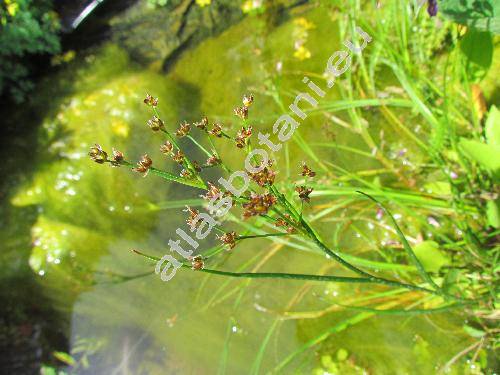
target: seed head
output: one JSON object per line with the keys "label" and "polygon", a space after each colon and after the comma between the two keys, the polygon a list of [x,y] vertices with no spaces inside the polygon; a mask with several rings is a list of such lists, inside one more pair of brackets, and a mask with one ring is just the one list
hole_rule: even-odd
{"label": "seed head", "polygon": [[182,211],[190,213],[189,214],[189,216],[186,222],[190,227],[193,227],[193,224],[195,224],[195,219],[199,213],[199,211],[195,209],[188,206],[187,205],[185,210]]}
{"label": "seed head", "polygon": [[263,187],[267,185],[272,185],[274,182],[276,174],[276,172],[272,170],[268,167],[264,167],[262,170],[256,173],[249,173],[252,180],[256,182],[259,186]]}
{"label": "seed head", "polygon": [[247,108],[251,106],[252,105],[254,100],[254,96],[251,94],[247,95],[244,95],[243,98],[243,106]]}
{"label": "seed head", "polygon": [[208,182],[208,188],[207,192],[204,196],[200,196],[206,200],[211,200],[217,197],[220,197],[221,195],[221,191],[220,189],[210,182]]}
{"label": "seed head", "polygon": [[196,122],[194,125],[198,128],[206,131],[208,127],[208,120],[206,116],[199,121],[201,122]]}
{"label": "seed head", "polygon": [[206,162],[206,165],[211,166],[216,165],[221,163],[221,161],[217,156],[216,154],[211,154],[213,155],[209,157]]}
{"label": "seed head", "polygon": [[252,135],[252,126],[247,127],[249,128],[242,127],[238,132],[236,139],[236,144],[238,148],[244,148],[247,143],[247,139]]}
{"label": "seed head", "polygon": [[295,232],[295,228],[289,223],[293,222],[293,220],[289,214],[284,214],[286,220],[282,218],[280,218],[276,219],[275,224],[276,227],[284,227],[289,234],[290,232],[290,234]]}
{"label": "seed head", "polygon": [[184,155],[179,149],[172,157],[174,161],[180,164],[183,164],[184,160]]}
{"label": "seed head", "polygon": [[204,268],[204,264],[203,257],[200,255],[198,255],[194,257],[190,257],[191,264],[192,266],[192,270],[201,270]]}
{"label": "seed head", "polygon": [[180,176],[184,178],[188,179],[192,177],[192,173],[189,171],[185,169],[182,169],[180,173]]}
{"label": "seed head", "polygon": [[216,123],[212,125],[212,129],[209,132],[209,134],[213,135],[220,138],[221,136],[222,138],[222,126],[218,123]]}
{"label": "seed head", "polygon": [[114,148],[112,150],[113,156],[113,160],[111,161],[111,165],[116,167],[120,166],[124,159],[124,154]]}
{"label": "seed head", "polygon": [[316,172],[312,171],[306,164],[305,162],[302,162],[302,168],[301,175],[304,176],[311,177],[311,178],[315,176],[316,174]]}
{"label": "seed head", "polygon": [[142,156],[141,160],[137,163],[137,167],[133,169],[135,171],[142,174],[144,178],[147,175],[152,164],[152,159],[146,154]]}
{"label": "seed head", "polygon": [[148,126],[154,131],[158,131],[162,129],[164,129],[164,122],[159,118],[155,115],[147,122]]}
{"label": "seed head", "polygon": [[229,250],[233,249],[235,247],[237,238],[236,232],[232,231],[233,232],[228,232],[221,236],[216,235],[218,236],[217,237],[223,244],[228,246]]}
{"label": "seed head", "polygon": [[295,189],[296,192],[298,192],[299,196],[300,199],[308,203],[310,202],[310,198],[309,196],[313,189],[305,186],[297,186]]}
{"label": "seed head", "polygon": [[97,163],[102,164],[107,161],[107,154],[106,152],[102,150],[101,146],[99,144],[95,144],[95,145],[91,147],[89,152],[88,154],[92,160],[96,162]]}
{"label": "seed head", "polygon": [[180,126],[175,132],[176,136],[180,138],[185,136],[189,134],[191,127],[187,122],[183,122]]}
{"label": "seed head", "polygon": [[268,193],[259,195],[253,192],[251,194],[250,201],[243,204],[242,206],[244,210],[243,214],[243,218],[246,219],[253,216],[266,214],[271,206],[276,203],[277,199],[274,195]]}
{"label": "seed head", "polygon": [[164,154],[170,154],[173,150],[173,145],[170,141],[166,141],[163,145],[160,146],[160,151]]}
{"label": "seed head", "polygon": [[144,103],[149,106],[154,107],[156,107],[158,104],[158,98],[154,98],[149,94],[147,94],[145,100],[144,98]]}
{"label": "seed head", "polygon": [[244,120],[246,120],[248,117],[248,107],[244,106],[240,107],[236,107],[234,110],[234,114]]}

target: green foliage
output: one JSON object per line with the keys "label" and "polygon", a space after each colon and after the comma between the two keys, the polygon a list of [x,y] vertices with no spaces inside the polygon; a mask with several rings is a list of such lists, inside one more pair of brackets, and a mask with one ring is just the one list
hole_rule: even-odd
{"label": "green foliage", "polygon": [[500,34],[500,2],[495,0],[442,0],[439,4],[440,12],[455,22],[469,26],[481,30],[488,30],[496,34]]}
{"label": "green foliage", "polygon": [[7,92],[18,102],[23,101],[27,92],[34,86],[28,78],[32,67],[29,62],[28,57],[34,55],[47,53],[52,54],[59,52],[60,46],[58,35],[59,23],[57,16],[52,10],[52,0],[1,0],[0,5],[0,94]]}
{"label": "green foliage", "polygon": [[492,63],[493,57],[493,40],[490,32],[486,31],[480,31],[473,29],[469,29],[460,44],[460,48],[466,59],[466,67],[468,75],[472,81],[479,81],[486,75]]}

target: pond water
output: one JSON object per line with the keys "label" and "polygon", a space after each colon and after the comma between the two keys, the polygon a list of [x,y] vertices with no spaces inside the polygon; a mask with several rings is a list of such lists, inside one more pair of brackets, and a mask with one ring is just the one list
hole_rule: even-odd
{"label": "pond water", "polygon": [[[182,54],[166,74],[152,64],[149,68],[135,64],[120,44],[109,42],[77,57],[40,84],[34,101],[31,120],[40,126],[36,136],[37,160],[31,160],[28,151],[22,162],[33,166],[16,187],[9,186],[9,199],[2,205],[15,225],[1,231],[8,255],[24,247],[29,253],[29,263],[45,300],[69,319],[66,323],[71,353],[79,360],[74,372],[84,374],[241,374],[252,373],[427,374],[434,373],[457,353],[474,342],[462,332],[463,315],[448,312],[429,315],[374,315],[366,311],[345,310],[334,304],[350,299],[366,287],[267,280],[229,280],[183,269],[167,284],[155,274],[121,282],[111,282],[119,275],[137,275],[150,272],[155,265],[129,251],[136,248],[157,256],[167,253],[167,243],[178,227],[185,227],[182,199],[199,205],[199,190],[166,183],[153,175],[143,178],[129,171],[104,167],[88,161],[88,147],[97,142],[107,150],[116,147],[134,160],[147,151],[157,167],[174,171],[174,167],[157,149],[164,140],[145,125],[150,114],[141,101],[147,92],[160,99],[159,109],[168,127],[174,128],[182,121],[196,121],[203,115],[226,124],[235,123],[232,111],[244,93],[253,92],[256,98],[250,119],[257,130],[269,129],[282,111],[272,94],[278,92],[283,103],[291,103],[304,75],[321,76],[328,57],[341,46],[335,14],[322,8],[298,7],[280,25],[270,25],[264,18],[249,17]],[[339,271],[322,256],[298,243],[295,249],[280,242],[261,239],[242,243],[210,264],[219,269],[321,273]],[[362,147],[362,141],[321,115],[308,117],[296,138],[276,157],[279,170],[278,181],[292,178],[301,160],[311,160],[298,145],[302,139],[308,144],[328,142],[333,135],[339,144]],[[330,160],[350,170],[371,169],[376,162],[361,156],[318,147],[315,153],[318,160]],[[348,254],[369,257],[366,246],[349,231],[340,243]],[[295,43],[304,26],[308,30],[305,45],[312,56],[302,59],[307,51],[298,52]],[[228,163],[235,169],[241,169],[243,158],[220,141],[217,146],[235,156]],[[328,238],[337,226],[334,221],[317,222]],[[452,368],[451,373],[475,373],[461,364]],[[325,100],[334,101],[339,93],[332,89]],[[201,245],[206,249],[216,242],[212,238]],[[12,258],[7,255],[2,261],[8,264]],[[374,116],[371,127],[378,127]]]}

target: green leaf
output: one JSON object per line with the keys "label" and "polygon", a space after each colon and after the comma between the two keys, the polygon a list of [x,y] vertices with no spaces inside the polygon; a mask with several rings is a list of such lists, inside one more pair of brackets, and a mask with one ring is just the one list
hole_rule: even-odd
{"label": "green leaf", "polygon": [[424,187],[425,190],[432,194],[443,195],[451,195],[451,187],[449,183],[447,182],[436,181],[434,182],[430,182],[425,184]]}
{"label": "green leaf", "polygon": [[433,241],[424,241],[414,246],[414,250],[415,254],[420,261],[424,267],[428,272],[438,272],[441,267],[450,263],[450,261],[447,257],[443,255],[439,249],[439,245]]}
{"label": "green leaf", "polygon": [[472,337],[479,338],[483,337],[485,334],[485,332],[481,330],[477,329],[467,325],[464,325],[463,328],[466,333]]}
{"label": "green leaf", "polygon": [[486,212],[488,225],[494,228],[499,228],[500,226],[500,214],[499,212],[500,200],[497,199],[496,201],[488,201],[486,207]]}
{"label": "green leaf", "polygon": [[492,145],[488,145],[484,143],[478,141],[462,138],[459,142],[459,144],[462,148],[467,156],[471,159],[475,161],[484,168],[493,172],[500,170],[500,146]]}
{"label": "green leaf", "polygon": [[500,112],[494,104],[489,111],[485,126],[485,133],[487,142],[489,145],[500,146]]}
{"label": "green leaf", "polygon": [[467,73],[471,81],[479,81],[486,75],[492,63],[493,57],[493,41],[491,33],[487,31],[480,31],[473,29],[469,29],[463,38],[460,43],[460,49],[467,59],[466,66]]}
{"label": "green leaf", "polygon": [[75,361],[72,356],[64,352],[55,351],[54,353],[53,351],[53,356],[60,361],[70,366],[74,366],[76,362]]}
{"label": "green leaf", "polygon": [[440,13],[455,22],[481,30],[487,30],[500,35],[500,2],[496,0],[440,0],[439,5]]}

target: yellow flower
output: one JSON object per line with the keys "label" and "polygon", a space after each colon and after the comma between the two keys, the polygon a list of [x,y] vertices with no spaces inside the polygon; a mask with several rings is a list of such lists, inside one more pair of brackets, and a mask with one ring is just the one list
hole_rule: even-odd
{"label": "yellow flower", "polygon": [[207,5],[210,5],[211,1],[212,0],[196,0],[196,4],[200,6],[201,7],[203,7]]}
{"label": "yellow flower", "polygon": [[300,27],[305,30],[307,30],[315,28],[315,27],[314,23],[310,22],[306,19],[302,17],[294,20],[295,25],[299,26]]}
{"label": "yellow flower", "polygon": [[300,45],[296,50],[294,53],[294,57],[300,60],[303,60],[308,59],[311,57],[311,53],[307,48],[302,45]]}

